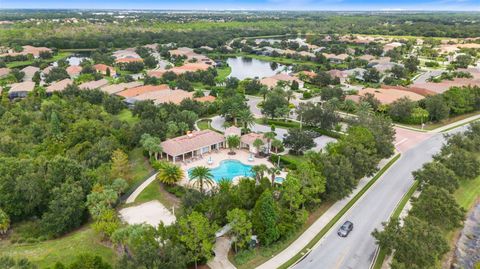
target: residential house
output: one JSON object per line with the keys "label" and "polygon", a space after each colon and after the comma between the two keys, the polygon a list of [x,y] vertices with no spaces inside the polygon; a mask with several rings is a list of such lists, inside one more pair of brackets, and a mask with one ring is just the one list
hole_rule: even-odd
{"label": "residential house", "polygon": [[26,97],[29,93],[33,91],[35,87],[35,83],[31,81],[24,81],[26,82],[15,83],[10,85],[10,89],[8,93],[10,99],[18,98],[22,98]]}
{"label": "residential house", "polygon": [[66,71],[70,77],[71,79],[75,78],[79,76],[82,70],[82,67],[77,65],[71,65],[66,68]]}
{"label": "residential house", "polygon": [[83,83],[84,84],[79,85],[79,88],[83,90],[92,89],[100,89],[100,88],[109,84],[108,80],[104,79],[102,79],[95,81],[91,81]]}
{"label": "residential house", "polygon": [[270,77],[266,77],[260,80],[260,83],[268,87],[269,88],[274,88],[278,83],[282,81],[287,82],[288,85],[291,85],[292,82],[295,81],[298,83],[300,88],[304,88],[304,82],[298,78],[284,73],[280,73]]}
{"label": "residential house", "polygon": [[107,75],[107,70],[111,71],[110,72],[110,76],[114,77],[115,75],[116,77],[116,72],[115,68],[104,64],[97,64],[92,67],[95,69],[95,70],[103,75]]}
{"label": "residential house", "polygon": [[342,54],[334,55],[336,54],[323,53],[323,54],[330,62],[337,63],[341,63],[345,61],[348,57],[351,57],[347,54]]}
{"label": "residential house", "polygon": [[359,91],[358,96],[352,95],[347,96],[346,99],[357,101],[359,100],[359,97],[364,96],[368,93],[368,94],[372,94],[383,104],[390,104],[397,100],[401,98],[407,97],[414,101],[422,100],[425,97],[421,95],[412,91],[401,90],[397,89],[389,88],[378,88],[380,89],[372,88],[366,88]]}
{"label": "residential house", "polygon": [[0,78],[6,77],[11,71],[9,68],[0,68]]}
{"label": "residential house", "polygon": [[22,51],[18,52],[16,52],[11,49],[10,49],[5,52],[6,51],[1,51],[4,53],[0,54],[0,57],[9,56],[27,55],[31,54],[34,58],[38,58],[39,57],[41,52],[50,52],[51,54],[52,50],[51,49],[44,47],[36,47],[27,45],[22,47]]}
{"label": "residential house", "polygon": [[345,83],[348,78],[349,75],[348,72],[336,69],[333,69],[326,72],[329,73],[332,78],[338,78],[340,81],[340,83]]}
{"label": "residential house", "polygon": [[102,87],[99,89],[109,94],[115,94],[122,91],[132,88],[137,87],[143,85],[143,83],[139,81],[132,81],[134,82],[123,83],[108,85]]}
{"label": "residential house", "polygon": [[116,58],[115,63],[120,64],[126,64],[134,62],[143,62],[143,59],[141,58],[133,58],[127,57],[129,58],[123,58],[117,59]]}
{"label": "residential house", "polygon": [[390,42],[392,43],[388,43],[383,46],[383,51],[386,52],[387,52],[396,48],[399,47],[403,46],[403,43],[397,42]]}
{"label": "residential house", "polygon": [[73,85],[73,81],[72,80],[67,78],[57,82],[52,83],[51,85],[46,88],[46,92],[52,94],[50,93],[62,91],[69,85]]}
{"label": "residential house", "polygon": [[144,85],[131,88],[121,91],[116,93],[116,95],[126,98],[133,98],[138,96],[144,94],[151,92],[164,91],[171,89],[170,88],[167,84],[163,84],[161,85]]}
{"label": "residential house", "polygon": [[36,72],[40,71],[40,68],[33,66],[27,66],[20,71],[25,73],[23,80],[24,81],[32,81],[32,79]]}

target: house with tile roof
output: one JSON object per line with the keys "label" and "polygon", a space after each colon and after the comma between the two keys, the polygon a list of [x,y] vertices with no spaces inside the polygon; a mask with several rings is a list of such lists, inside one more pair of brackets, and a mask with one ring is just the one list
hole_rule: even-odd
{"label": "house with tile roof", "polygon": [[107,70],[110,70],[110,76],[114,77],[115,75],[116,77],[116,72],[115,68],[104,64],[95,64],[93,67],[95,70],[103,75],[107,75]]}
{"label": "house with tile roof", "polygon": [[224,135],[223,135],[211,130],[204,130],[200,131],[196,131],[190,132],[188,134],[167,140],[161,143],[162,149],[161,155],[165,154],[167,159],[168,160],[173,162],[180,161],[185,161],[185,158],[197,156],[201,156],[209,152],[220,149],[225,147],[225,139]]}
{"label": "house with tile roof", "polygon": [[67,78],[60,81],[54,82],[49,86],[46,89],[47,94],[50,93],[62,91],[69,85],[73,85],[73,81],[71,79]]}
{"label": "house with tile roof", "polygon": [[91,81],[83,83],[84,84],[79,85],[79,88],[83,90],[92,89],[99,89],[104,86],[108,85],[109,81],[105,79],[101,79],[96,81]]}
{"label": "house with tile roof", "polygon": [[10,69],[5,67],[6,68],[0,68],[0,78],[6,77],[9,73],[10,75],[11,70]]}
{"label": "house with tile roof", "polygon": [[81,66],[77,65],[70,65],[72,66],[68,66],[66,69],[67,74],[71,77],[69,78],[75,78],[79,76],[83,68]]}
{"label": "house with tile roof", "polygon": [[15,83],[10,85],[10,88],[8,92],[8,95],[10,99],[18,98],[22,98],[26,97],[29,93],[33,91],[35,87],[35,83],[31,81],[24,81],[26,82]]}
{"label": "house with tile roof", "polygon": [[22,69],[21,68],[21,72],[23,72],[25,74],[23,78],[23,81],[32,81],[32,79],[35,74],[35,73],[40,71],[40,68],[33,66],[28,66]]}

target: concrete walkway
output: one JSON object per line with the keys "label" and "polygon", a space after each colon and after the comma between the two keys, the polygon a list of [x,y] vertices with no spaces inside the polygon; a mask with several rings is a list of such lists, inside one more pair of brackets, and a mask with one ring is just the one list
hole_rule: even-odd
{"label": "concrete walkway", "polygon": [[237,268],[228,260],[228,253],[230,249],[231,241],[226,237],[221,236],[223,237],[218,237],[216,240],[214,251],[215,255],[214,259],[209,261],[207,264],[211,269],[233,269]]}
{"label": "concrete walkway", "polygon": [[[284,264],[292,258],[298,253],[324,228],[347,204],[351,199],[374,177],[368,177],[366,178],[362,178],[357,186],[353,192],[347,197],[335,203],[319,218],[302,234],[293,242],[286,248],[281,252],[268,261],[257,267],[257,269],[266,269],[277,268]],[[391,159],[383,159],[379,165],[379,169],[385,166]]]}
{"label": "concrete walkway", "polygon": [[153,175],[142,183],[126,200],[125,204],[133,203],[140,193],[151,183],[155,180],[157,174],[155,174]]}

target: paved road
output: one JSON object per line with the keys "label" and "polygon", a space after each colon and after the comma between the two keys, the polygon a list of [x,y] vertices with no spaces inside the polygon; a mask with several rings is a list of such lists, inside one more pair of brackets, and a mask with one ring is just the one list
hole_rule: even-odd
{"label": "paved road", "polygon": [[[439,151],[444,141],[443,134],[436,134],[407,151],[403,155],[340,220],[325,236],[314,248],[311,253],[295,266],[295,268],[336,269],[368,269],[372,263],[376,249],[375,239],[370,234],[376,228],[382,228],[381,223],[388,220],[391,213],[395,208],[398,202],[408,190],[413,182],[411,172],[420,168],[424,163],[428,162],[432,159],[432,155]],[[354,229],[350,235],[346,238],[340,238],[336,233],[337,230],[345,220],[351,220],[354,224]],[[461,127],[454,131],[463,131],[467,127]]]}

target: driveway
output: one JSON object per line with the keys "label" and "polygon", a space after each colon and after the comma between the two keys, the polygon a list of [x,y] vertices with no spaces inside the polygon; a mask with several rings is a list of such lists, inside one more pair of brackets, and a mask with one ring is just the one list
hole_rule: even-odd
{"label": "driveway", "polygon": [[[363,196],[333,227],[313,248],[309,255],[297,264],[294,268],[325,268],[368,269],[373,261],[377,247],[371,233],[376,228],[382,228],[381,223],[388,220],[391,214],[403,196],[409,189],[413,183],[412,172],[422,167],[423,164],[432,160],[432,156],[438,152],[445,141],[443,134],[434,134],[430,137],[403,153],[401,158],[388,170],[383,175]],[[354,230],[345,238],[338,237],[336,231],[346,219],[354,223]],[[466,130],[466,126],[455,130],[456,132]]]}

